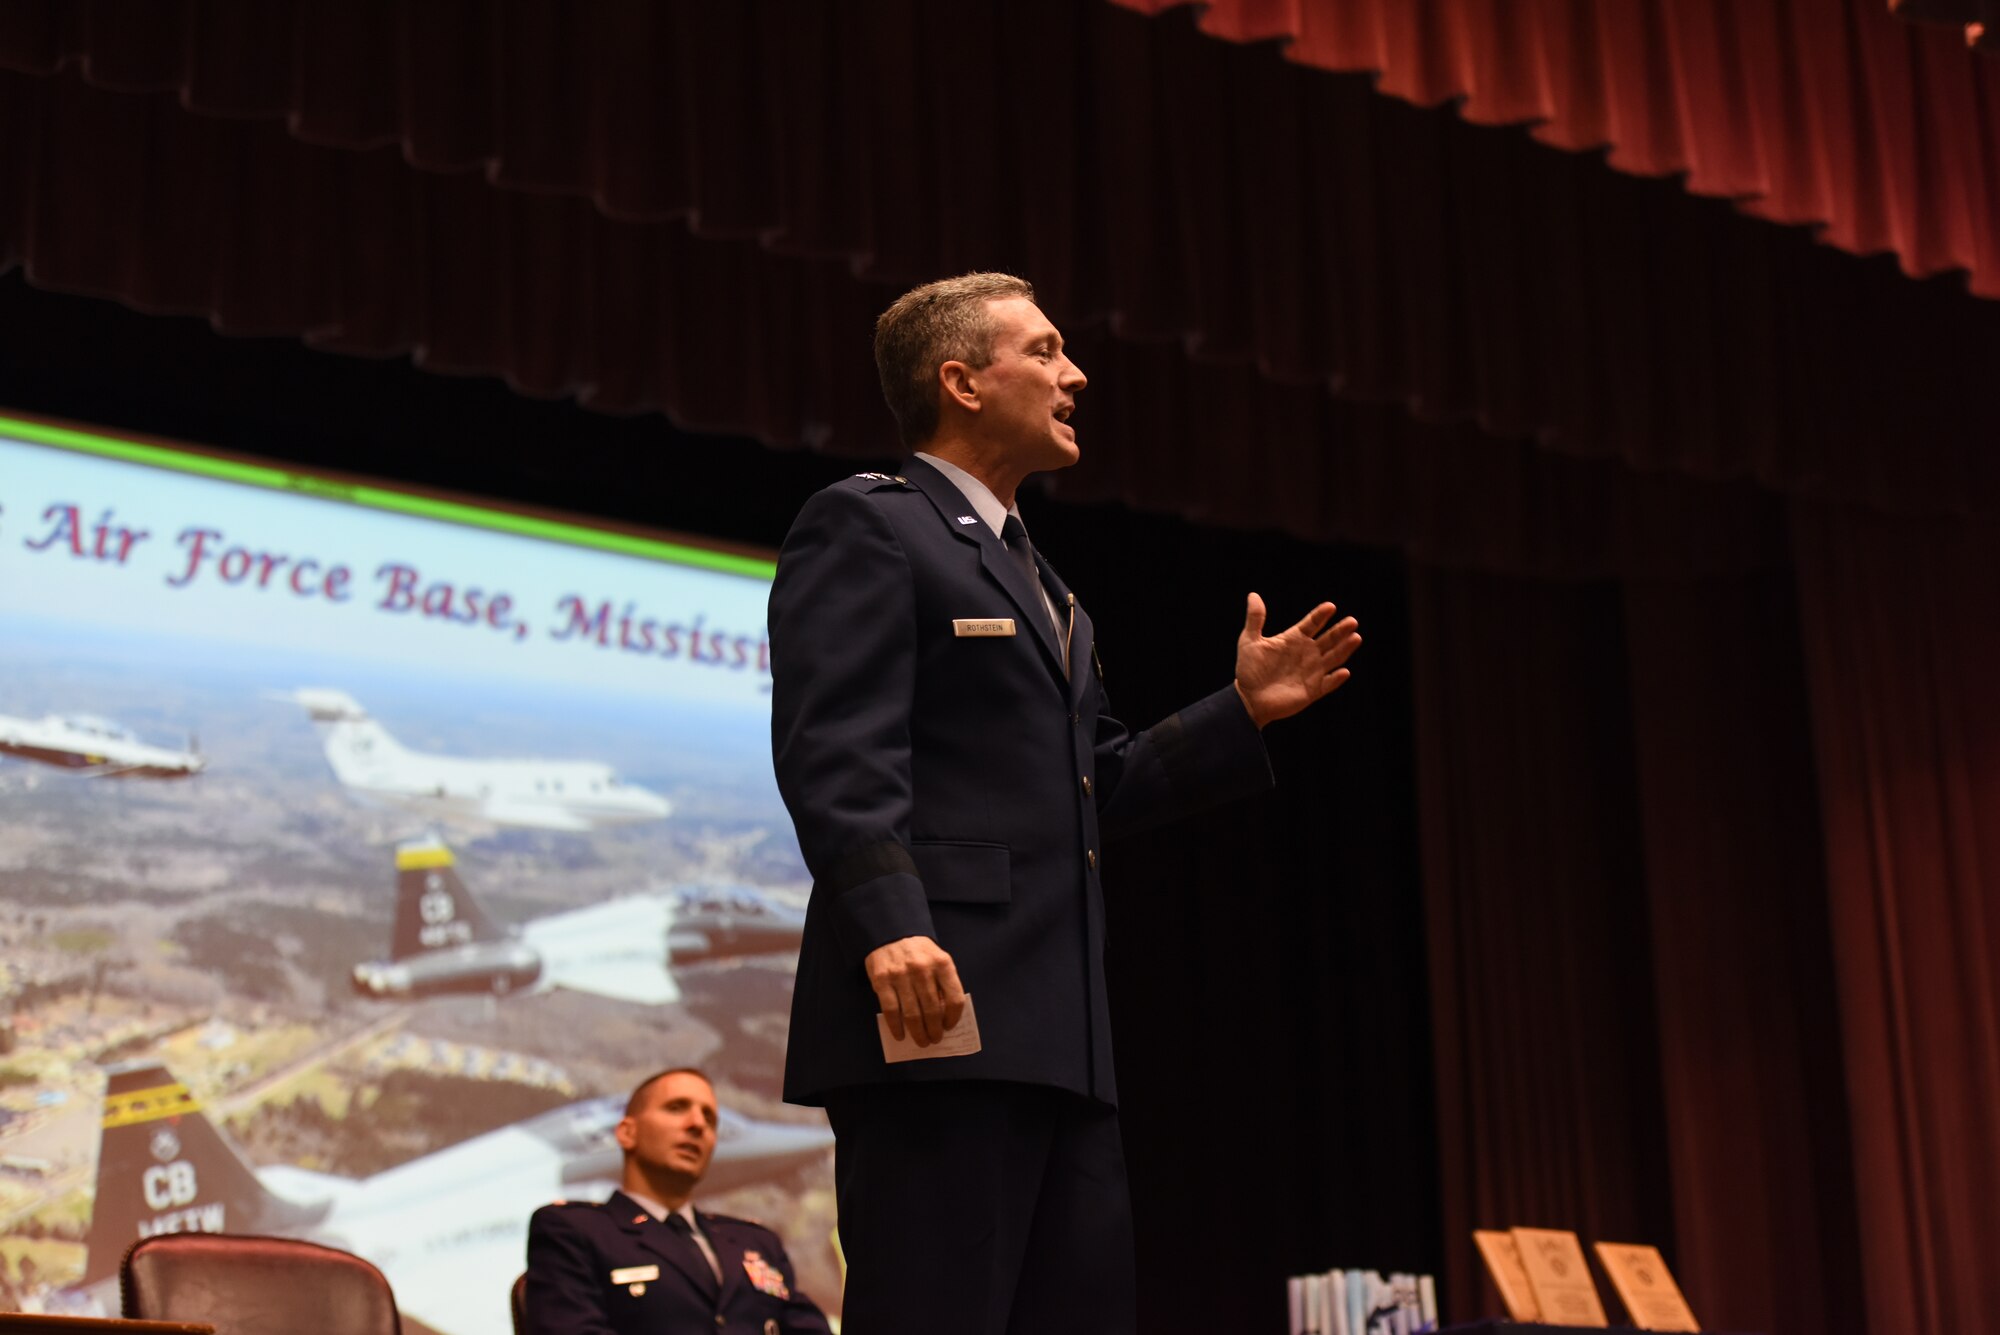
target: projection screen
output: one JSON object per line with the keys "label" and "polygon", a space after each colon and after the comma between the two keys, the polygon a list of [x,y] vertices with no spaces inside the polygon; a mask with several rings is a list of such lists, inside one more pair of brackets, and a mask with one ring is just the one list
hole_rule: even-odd
{"label": "projection screen", "polygon": [[0,427],[0,1057],[0,1307],[115,1311],[118,1256],[139,1235],[197,1229],[301,1236],[356,1251],[384,1269],[408,1318],[447,1335],[504,1335],[529,1214],[545,1201],[607,1194],[620,1166],[610,1132],[636,1079],[672,1064],[705,1067],[727,1111],[702,1208],[759,1219],[781,1232],[806,1292],[837,1313],[840,1278],[825,1121],[777,1097],[806,875],[770,772],[765,607],[772,562],[692,539],[644,536],[12,416]]}

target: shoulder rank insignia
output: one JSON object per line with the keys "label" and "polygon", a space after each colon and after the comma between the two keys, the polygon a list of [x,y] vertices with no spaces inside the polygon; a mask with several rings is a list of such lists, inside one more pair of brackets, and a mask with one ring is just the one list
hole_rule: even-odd
{"label": "shoulder rank insignia", "polygon": [[743,1266],[750,1283],[759,1291],[783,1301],[789,1299],[789,1290],[782,1274],[762,1257],[760,1251],[746,1250],[743,1256]]}
{"label": "shoulder rank insignia", "polygon": [[857,478],[882,482],[890,482],[907,485],[907,478],[901,475],[893,475],[877,472],[864,472],[852,475]]}

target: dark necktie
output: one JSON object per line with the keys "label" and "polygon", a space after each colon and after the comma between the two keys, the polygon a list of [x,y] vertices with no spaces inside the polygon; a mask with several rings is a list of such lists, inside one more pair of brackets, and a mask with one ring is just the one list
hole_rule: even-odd
{"label": "dark necktie", "polygon": [[1018,517],[1010,513],[1004,521],[1001,536],[1010,557],[1022,571],[1039,601],[1041,594],[1041,586],[1033,548]]}
{"label": "dark necktie", "polygon": [[[1024,526],[1016,515],[1009,513],[1004,521],[1001,535],[1010,556],[1022,570],[1028,581],[1034,597],[1048,618],[1058,646],[1066,648],[1063,629],[1044,593],[1033,547],[1026,534]],[[1062,666],[1066,678],[1069,670],[1066,660]]]}
{"label": "dark necktie", "polygon": [[720,1277],[714,1265],[694,1238],[692,1229],[687,1219],[677,1213],[669,1213],[663,1221],[668,1229],[679,1237],[686,1247],[692,1251],[704,1270],[719,1283]]}

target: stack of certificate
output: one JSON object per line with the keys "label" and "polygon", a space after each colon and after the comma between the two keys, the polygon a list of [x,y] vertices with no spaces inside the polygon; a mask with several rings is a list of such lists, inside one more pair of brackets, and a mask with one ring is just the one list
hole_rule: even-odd
{"label": "stack of certificate", "polygon": [[1288,1281],[1290,1335],[1417,1335],[1438,1330],[1435,1284],[1431,1275],[1392,1274],[1386,1277],[1375,1271],[1334,1270],[1321,1274],[1291,1277]]}

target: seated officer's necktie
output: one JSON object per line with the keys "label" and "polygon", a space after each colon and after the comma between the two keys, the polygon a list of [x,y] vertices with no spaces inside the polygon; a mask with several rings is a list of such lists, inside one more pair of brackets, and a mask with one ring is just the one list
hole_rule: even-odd
{"label": "seated officer's necktie", "polygon": [[[1004,521],[1001,536],[1010,556],[1022,570],[1050,621],[1058,646],[1064,645],[1064,629],[1057,617],[1042,585],[1033,547],[1018,516],[1009,513]],[[1063,666],[1066,677],[1069,665],[1065,662]]]}
{"label": "seated officer's necktie", "polygon": [[719,1284],[721,1279],[719,1260],[694,1236],[692,1228],[687,1219],[678,1213],[669,1213],[663,1221],[667,1227],[700,1255],[704,1265]]}

